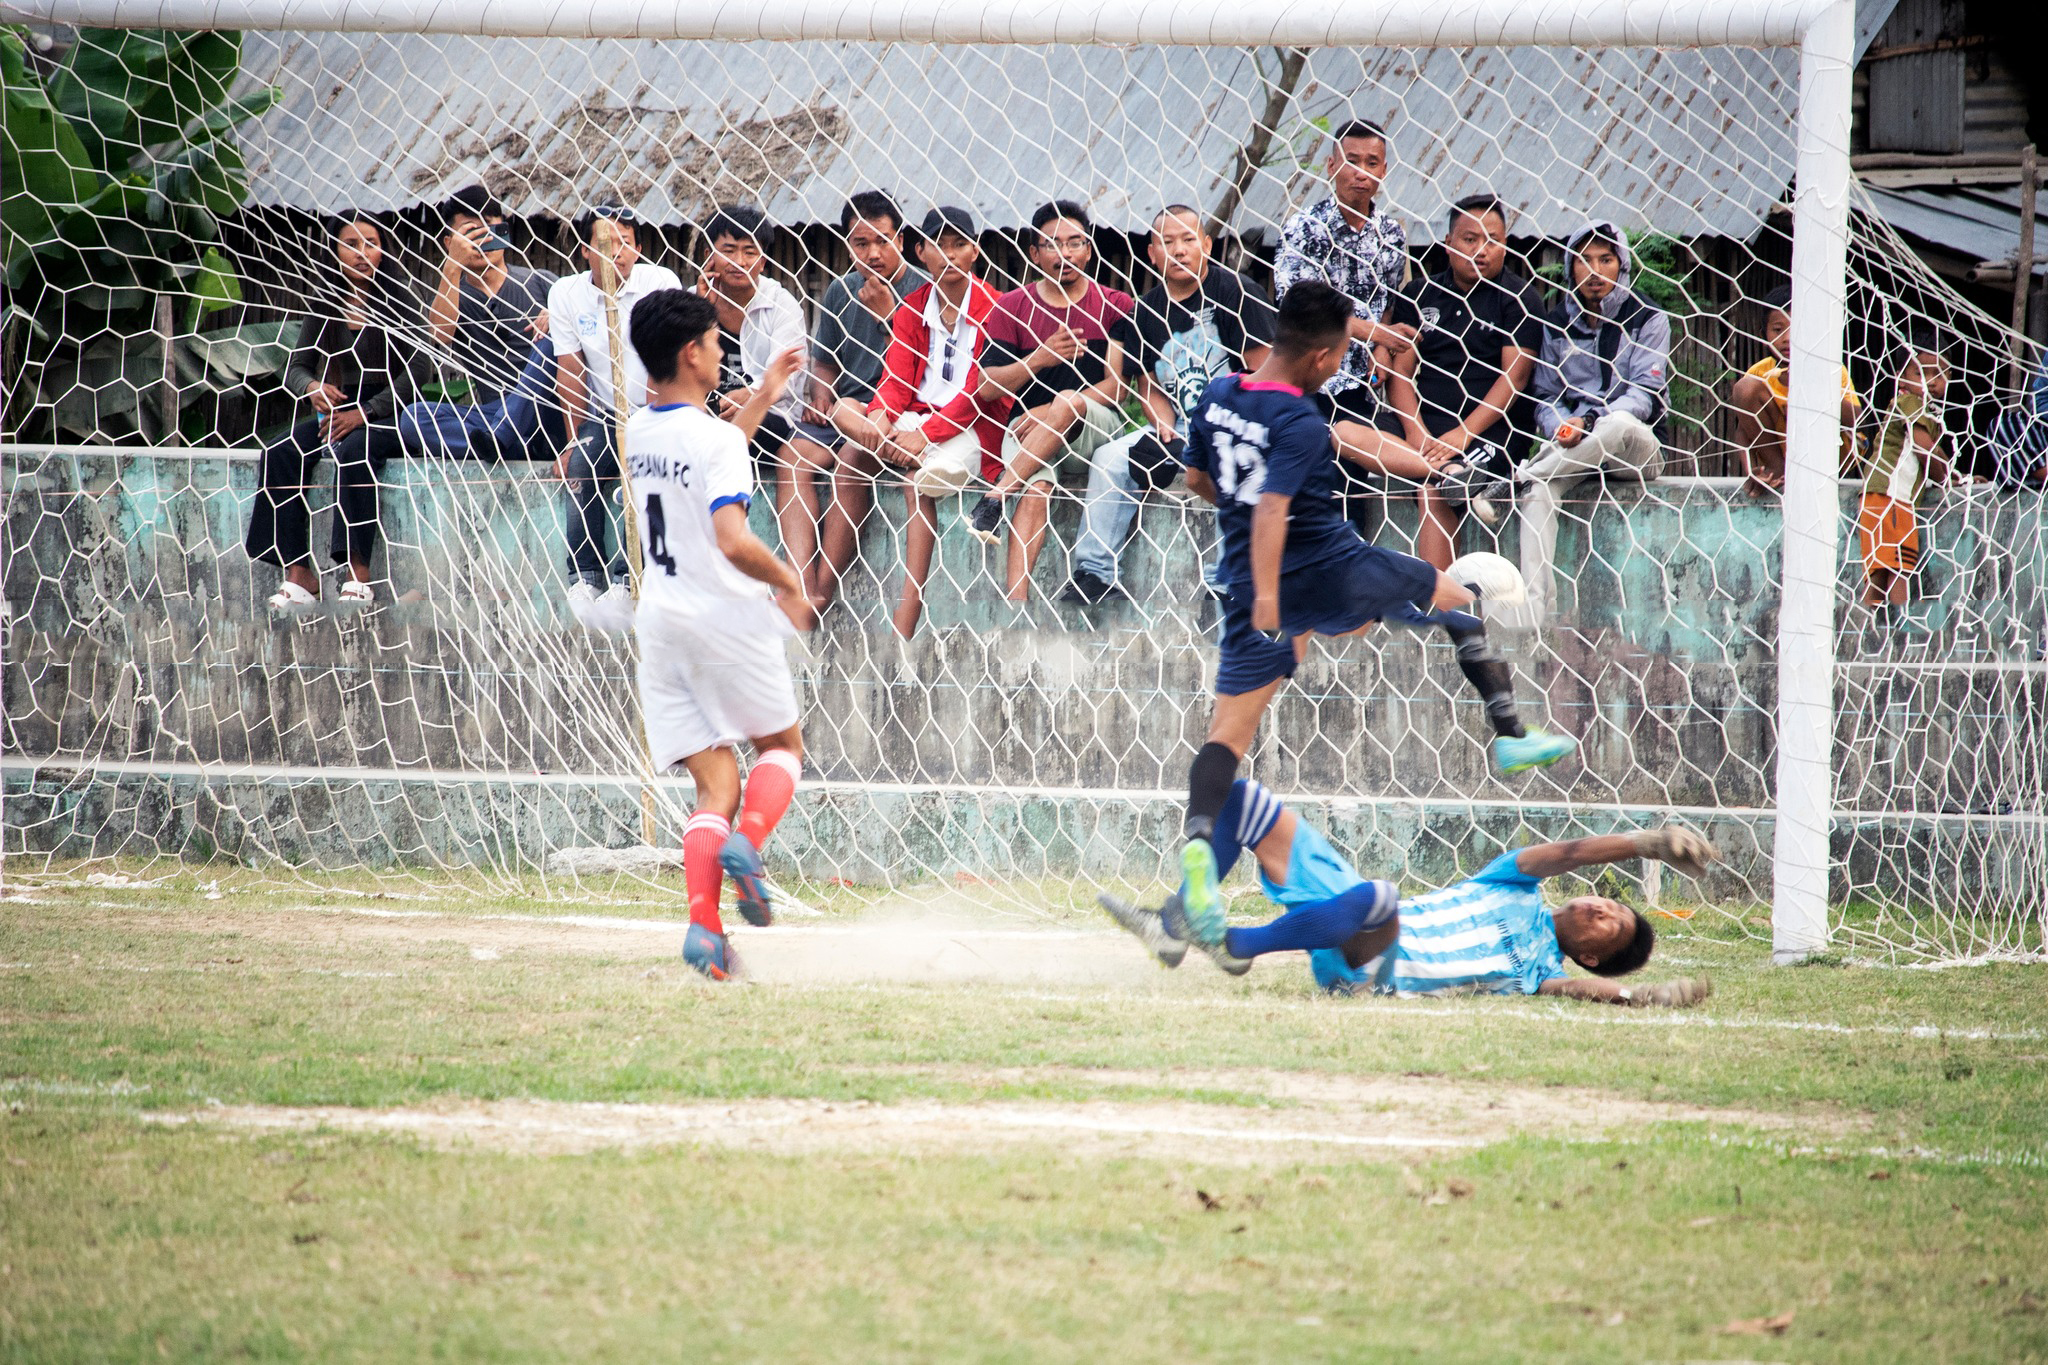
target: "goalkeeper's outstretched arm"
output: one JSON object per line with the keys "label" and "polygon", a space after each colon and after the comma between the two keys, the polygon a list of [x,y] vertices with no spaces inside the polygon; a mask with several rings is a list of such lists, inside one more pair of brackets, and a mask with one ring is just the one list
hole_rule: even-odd
{"label": "goalkeeper's outstretched arm", "polygon": [[1701,835],[1679,827],[1670,826],[1620,835],[1595,836],[1532,846],[1517,854],[1516,867],[1525,875],[1541,878],[1558,875],[1582,868],[1641,858],[1659,860],[1690,876],[1701,876],[1718,857],[1717,850]]}

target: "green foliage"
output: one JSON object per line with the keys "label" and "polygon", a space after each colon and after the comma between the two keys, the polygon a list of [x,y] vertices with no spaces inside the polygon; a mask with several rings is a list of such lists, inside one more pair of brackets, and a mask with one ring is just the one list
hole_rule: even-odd
{"label": "green foliage", "polygon": [[34,59],[24,29],[0,29],[0,75],[7,111],[0,160],[6,188],[0,261],[6,287],[21,311],[8,320],[53,340],[55,375],[96,335],[135,337],[151,332],[155,305],[164,294],[183,299],[184,325],[241,300],[241,286],[232,265],[216,246],[220,218],[239,209],[247,194],[246,167],[233,130],[266,111],[282,96],[275,86],[231,97],[241,67],[238,33],[84,29],[55,66]]}

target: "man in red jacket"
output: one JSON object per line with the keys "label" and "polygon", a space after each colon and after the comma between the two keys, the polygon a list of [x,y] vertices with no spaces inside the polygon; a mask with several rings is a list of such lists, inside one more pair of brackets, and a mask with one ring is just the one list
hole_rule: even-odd
{"label": "man in red jacket", "polygon": [[[905,640],[916,631],[937,539],[937,499],[960,492],[976,475],[991,483],[1001,476],[1002,423],[999,415],[984,411],[975,396],[980,383],[978,356],[997,293],[975,275],[980,253],[973,217],[963,208],[939,207],[928,213],[917,236],[917,253],[933,282],[909,294],[893,315],[882,381],[864,414],[843,404],[834,412],[834,425],[850,444],[835,476],[841,482],[873,477],[881,463],[907,471],[908,522],[904,555],[907,576],[892,623]],[[835,491],[835,505],[858,505]]]}

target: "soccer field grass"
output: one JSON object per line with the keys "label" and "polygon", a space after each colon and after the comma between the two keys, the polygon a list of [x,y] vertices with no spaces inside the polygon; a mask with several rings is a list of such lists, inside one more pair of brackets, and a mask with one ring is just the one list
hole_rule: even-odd
{"label": "soccer field grass", "polygon": [[836,912],[737,940],[757,979],[716,989],[681,968],[676,908],[657,902],[564,907],[414,886],[405,900],[158,865],[158,886],[91,886],[82,875],[10,876],[0,917],[5,1123],[0,1125],[0,1352],[10,1359],[1186,1360],[2020,1360],[2048,1358],[2048,1010],[2037,968],[1772,970],[1763,943],[1668,928],[1653,975],[1711,971],[1718,991],[1705,1008],[1675,1015],[1551,1001],[1328,1001],[1313,994],[1300,958],[1269,960],[1238,982],[1197,961],[1165,974],[1090,917],[994,920],[951,906]]}

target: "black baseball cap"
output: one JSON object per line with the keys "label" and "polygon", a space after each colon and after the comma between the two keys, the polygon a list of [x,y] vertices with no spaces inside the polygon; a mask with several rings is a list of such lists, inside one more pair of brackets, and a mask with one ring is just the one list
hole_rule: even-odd
{"label": "black baseball cap", "polygon": [[972,215],[967,209],[954,206],[940,206],[932,209],[927,213],[917,231],[919,236],[934,241],[944,232],[950,230],[970,241],[978,240],[978,232]]}

